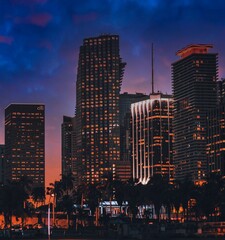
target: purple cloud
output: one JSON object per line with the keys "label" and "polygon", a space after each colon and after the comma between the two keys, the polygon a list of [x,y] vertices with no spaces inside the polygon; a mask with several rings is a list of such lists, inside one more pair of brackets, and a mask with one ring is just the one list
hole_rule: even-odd
{"label": "purple cloud", "polygon": [[15,22],[18,24],[30,24],[35,25],[40,27],[44,27],[48,25],[48,23],[52,20],[52,16],[48,13],[39,13],[31,15],[30,15],[26,17],[19,17],[15,18]]}
{"label": "purple cloud", "polygon": [[0,43],[2,43],[6,44],[11,45],[14,40],[12,37],[4,36],[0,35]]}

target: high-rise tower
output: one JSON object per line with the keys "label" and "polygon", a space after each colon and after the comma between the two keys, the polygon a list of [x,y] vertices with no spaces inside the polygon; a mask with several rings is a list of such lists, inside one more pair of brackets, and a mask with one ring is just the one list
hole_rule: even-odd
{"label": "high-rise tower", "polygon": [[73,153],[72,155],[73,149],[72,147],[73,143],[73,129],[74,131],[73,122],[73,117],[63,116],[63,122],[61,125],[61,135],[62,139],[61,140],[62,146],[61,150],[62,154],[62,160],[61,164],[62,168],[62,173],[61,171],[62,176],[65,176],[73,172],[72,166],[73,164]]}
{"label": "high-rise tower", "polygon": [[4,168],[5,164],[4,166],[5,154],[5,145],[1,144],[0,145],[0,183],[1,185],[4,181]]}
{"label": "high-rise tower", "polygon": [[78,69],[76,87],[76,104],[76,152],[75,156],[76,168],[78,175],[78,183],[84,182],[88,183],[92,183],[100,181],[102,176],[107,172],[112,171],[112,162],[118,161],[120,157],[120,141],[119,118],[119,96],[125,64],[121,59],[119,49],[119,35],[102,35],[98,37],[84,39],[83,44],[80,48]]}
{"label": "high-rise tower", "polygon": [[21,177],[25,176],[29,178],[33,181],[33,186],[44,187],[45,183],[45,106],[41,104],[10,104],[5,110],[5,162],[6,166],[5,173],[5,179],[12,181],[18,181]]}
{"label": "high-rise tower", "polygon": [[177,54],[181,59],[172,64],[173,92],[174,98],[174,152],[175,178],[178,180],[183,180],[186,178],[196,181],[202,180],[206,175],[207,164],[206,155],[206,135],[207,131],[206,116],[206,112],[210,109],[215,107],[217,99],[216,92],[216,84],[218,72],[217,55],[216,53],[209,53],[208,50],[214,46],[207,44],[192,44],[178,51]]}
{"label": "high-rise tower", "polygon": [[129,94],[126,92],[122,94],[120,94],[120,131],[121,139],[120,137],[121,145],[120,152],[122,161],[126,161],[131,163],[131,155],[130,138],[131,126],[130,122],[131,118],[131,104],[137,102],[139,102],[143,100],[149,99],[149,96],[143,93]]}
{"label": "high-rise tower", "polygon": [[150,94],[149,99],[131,104],[132,122],[132,152],[133,174],[133,179],[138,179],[141,183],[146,184],[150,179],[156,175],[161,175],[166,181],[173,181],[173,174],[174,170],[173,161],[173,131],[172,127],[173,113],[173,100],[172,96],[159,93]]}

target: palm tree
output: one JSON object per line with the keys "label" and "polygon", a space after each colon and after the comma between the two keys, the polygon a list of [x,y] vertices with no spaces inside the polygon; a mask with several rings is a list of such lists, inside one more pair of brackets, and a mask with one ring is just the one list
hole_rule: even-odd
{"label": "palm tree", "polygon": [[180,189],[179,185],[180,186],[178,182],[175,182],[173,186],[173,190],[171,195],[172,199],[172,204],[176,211],[176,219],[178,222],[179,218],[179,208],[180,210],[182,200],[180,199],[182,198]]}
{"label": "palm tree", "polygon": [[157,217],[159,223],[160,219],[160,210],[162,206],[165,201],[165,194],[167,182],[163,179],[161,175],[155,175],[155,176],[151,178],[151,179],[146,186],[147,188],[147,194],[149,202],[149,204],[153,203]]}
{"label": "palm tree", "polygon": [[62,175],[62,179],[59,181],[55,181],[55,184],[51,183],[49,187],[47,189],[47,194],[54,197],[53,198],[53,205],[54,209],[56,204],[57,209],[59,209],[65,212],[66,212],[68,221],[68,229],[70,226],[70,221],[72,213],[75,211],[74,205],[77,201],[77,192],[75,191],[74,182],[74,177],[72,173],[70,173],[66,175]]}
{"label": "palm tree", "polygon": [[37,208],[37,207],[40,202],[42,205],[45,199],[45,189],[42,187],[34,187],[32,190],[32,191],[31,195],[33,200],[35,204],[35,208]]}
{"label": "palm tree", "polygon": [[57,208],[62,211],[64,211],[67,215],[67,227],[70,228],[70,222],[72,214],[75,210],[75,206],[74,208],[75,202],[75,192],[73,191],[67,191],[67,193],[61,196],[58,202],[58,206]]}
{"label": "palm tree", "polygon": [[140,192],[141,186],[139,183],[137,186],[137,181],[135,181],[131,179],[125,184],[124,188],[125,198],[128,202],[128,207],[129,205],[128,211],[130,212],[131,216],[131,220],[133,221],[135,219],[138,212],[138,205],[139,205],[141,201],[140,196]]}
{"label": "palm tree", "polygon": [[215,211],[216,208],[220,208],[222,202],[223,202],[221,197],[223,196],[224,182],[220,176],[216,174],[211,174],[208,178],[206,182],[202,185],[201,190],[201,194],[199,195],[198,202],[198,207],[201,211],[201,214],[206,216],[208,220],[214,215]]}
{"label": "palm tree", "polygon": [[25,209],[26,203],[27,199],[29,198],[29,194],[26,191],[23,184],[19,181],[11,181],[13,182],[6,184],[8,185],[1,186],[1,191],[0,189],[1,194],[0,201],[0,212],[2,212],[4,217],[5,222],[5,226],[10,225],[10,229],[12,225],[12,216],[20,217],[24,218],[27,212],[28,208]]}
{"label": "palm tree", "polygon": [[181,203],[184,211],[183,214],[184,220],[187,221],[189,220],[189,208],[188,204],[190,200],[191,199],[196,198],[194,193],[197,191],[195,191],[196,187],[192,181],[190,181],[187,177],[187,179],[179,184],[179,186],[181,197]]}

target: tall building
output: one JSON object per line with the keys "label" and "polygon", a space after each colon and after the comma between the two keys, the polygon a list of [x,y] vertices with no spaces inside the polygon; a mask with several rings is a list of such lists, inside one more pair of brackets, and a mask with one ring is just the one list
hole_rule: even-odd
{"label": "tall building", "polygon": [[119,161],[120,157],[120,139],[119,116],[119,96],[125,65],[122,61],[119,50],[119,35],[100,35],[102,36],[84,39],[83,44],[80,48],[76,88],[77,89],[76,100],[76,154],[75,158],[78,183],[92,183],[100,181],[103,175],[109,171],[112,171],[112,162]]}
{"label": "tall building", "polygon": [[138,179],[140,183],[146,184],[154,175],[160,175],[169,181],[173,182],[173,173],[174,169],[173,162],[173,131],[172,127],[173,113],[173,100],[171,95],[166,95],[159,93],[150,94],[150,99],[131,104],[132,122],[132,152],[133,174],[133,179]]}
{"label": "tall building", "polygon": [[11,181],[15,181],[19,180],[22,176],[26,176],[32,180],[34,186],[45,187],[45,106],[42,104],[10,104],[5,110],[5,159],[7,164],[6,175],[6,179]]}
{"label": "tall building", "polygon": [[72,165],[73,160],[73,156],[72,152],[73,152],[72,146],[73,136],[73,117],[63,116],[63,122],[61,126],[61,134],[62,140],[61,138],[62,149],[61,154],[62,152],[62,160],[61,164],[62,168],[61,167],[62,172],[62,176],[67,175],[73,172]]}
{"label": "tall building", "polygon": [[121,161],[127,161],[131,162],[131,156],[130,137],[130,133],[131,127],[130,129],[131,111],[131,104],[137,102],[148,99],[150,95],[143,94],[143,93],[129,94],[126,92],[122,94],[120,94],[119,101],[120,122],[120,157]]}
{"label": "tall building", "polygon": [[5,145],[1,144],[0,145],[0,183],[1,185],[4,181],[4,168],[5,152]]}
{"label": "tall building", "polygon": [[214,46],[207,44],[192,44],[178,51],[177,54],[181,59],[172,64],[173,91],[174,99],[174,153],[175,175],[175,179],[183,181],[186,177],[194,181],[199,181],[205,178],[207,169],[206,148],[207,127],[206,120],[206,115],[207,111],[215,107],[217,102],[216,83],[218,76],[218,62],[216,53],[209,53],[209,49]]}
{"label": "tall building", "polygon": [[218,104],[225,103],[225,78],[220,79],[222,80],[217,81],[217,102]]}
{"label": "tall building", "polygon": [[220,103],[216,108],[210,110],[207,115],[207,146],[206,150],[208,163],[208,173],[215,173],[220,175],[225,178],[225,105],[224,103]]}

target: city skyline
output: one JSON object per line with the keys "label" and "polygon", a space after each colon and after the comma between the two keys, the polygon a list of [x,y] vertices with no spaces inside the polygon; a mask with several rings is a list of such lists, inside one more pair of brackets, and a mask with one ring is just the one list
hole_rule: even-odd
{"label": "city skyline", "polygon": [[79,48],[84,38],[93,37],[105,32],[112,34],[118,34],[120,38],[121,57],[127,63],[121,92],[142,92],[147,94],[151,93],[151,73],[150,46],[154,41],[155,51],[155,77],[156,83],[155,90],[171,93],[171,63],[177,60],[175,52],[190,43],[213,43],[214,51],[219,53],[219,78],[224,77],[225,49],[222,44],[225,33],[223,25],[225,18],[223,11],[225,5],[224,1],[197,1],[175,1],[171,4],[167,1],[107,1],[103,4],[99,1],[87,1],[77,4],[73,1],[67,1],[63,3],[59,1],[53,3],[46,0],[15,0],[1,1],[0,17],[2,24],[0,31],[0,86],[2,93],[0,119],[0,142],[4,144],[4,110],[9,103],[16,102],[23,102],[28,103],[43,102],[46,106],[46,185],[59,178],[61,161],[61,123],[64,115],[70,116],[74,115],[76,87],[75,87]]}

